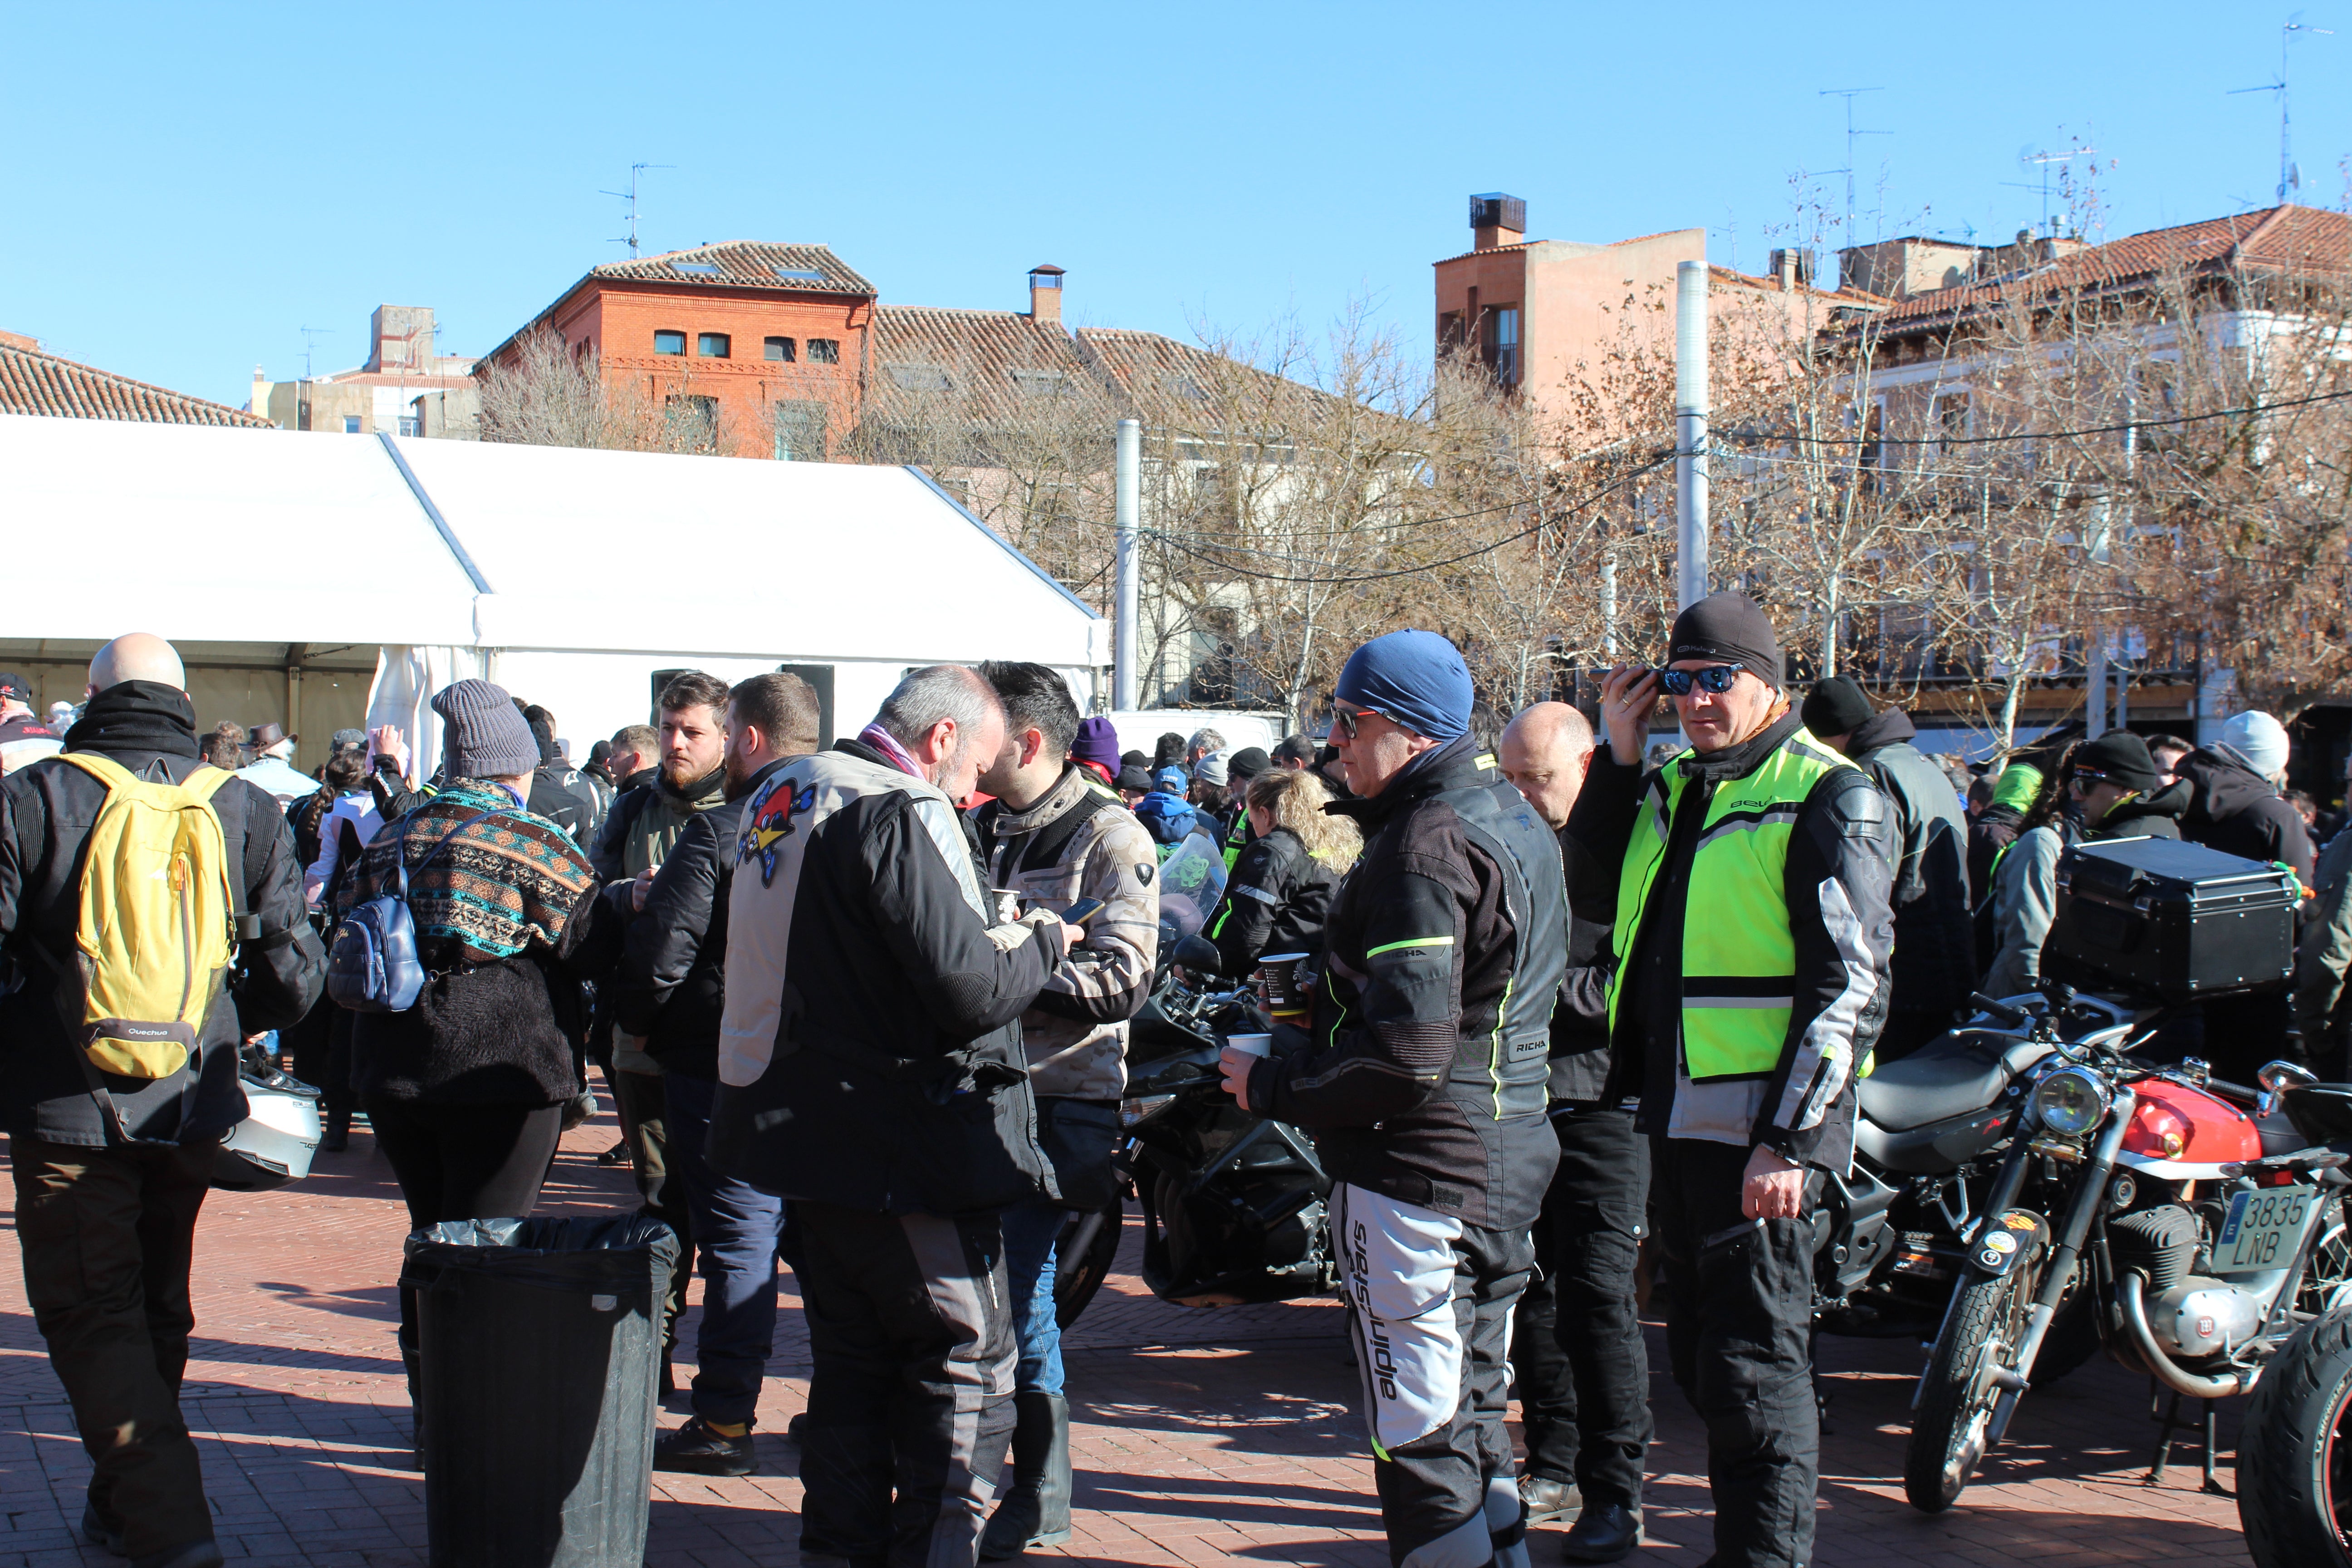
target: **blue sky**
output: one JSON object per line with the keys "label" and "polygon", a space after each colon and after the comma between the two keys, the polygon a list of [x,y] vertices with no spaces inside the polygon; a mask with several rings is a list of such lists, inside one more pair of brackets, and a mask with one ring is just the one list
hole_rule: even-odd
{"label": "blue sky", "polygon": [[[738,237],[826,242],[896,302],[1022,309],[1031,264],[1065,266],[1073,321],[1187,334],[1202,323],[1247,331],[1289,313],[1318,328],[1360,297],[1419,346],[1429,334],[1430,261],[1466,247],[1465,195],[1496,188],[1527,197],[1535,237],[1602,240],[1705,224],[1715,258],[1757,272],[1792,221],[1792,175],[1844,163],[1843,107],[1822,88],[1883,87],[1857,100],[1859,184],[1860,230],[2005,237],[2042,216],[2020,149],[2095,145],[2109,235],[2268,205],[2278,176],[2274,97],[2227,93],[2275,77],[2284,11],[2158,0],[1975,6],[1493,4],[1472,14],[1433,5],[0,5],[1,101],[0,328],[36,335],[55,352],[188,392],[242,404],[252,368],[297,374],[310,326],[321,372],[362,358],[369,310],[383,301],[436,306],[446,353],[487,350],[595,262],[624,255],[621,189],[635,161],[677,165],[646,174],[641,231],[648,250]],[[2352,127],[2352,0],[2312,7],[2294,54],[2295,143],[2307,203],[2340,205]],[[1843,176],[1820,181],[1842,209]]]}

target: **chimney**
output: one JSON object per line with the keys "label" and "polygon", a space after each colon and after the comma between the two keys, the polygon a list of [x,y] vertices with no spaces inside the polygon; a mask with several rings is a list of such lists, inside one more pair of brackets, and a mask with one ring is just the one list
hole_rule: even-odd
{"label": "chimney", "polygon": [[1474,232],[1474,248],[1486,250],[1522,243],[1527,228],[1525,199],[1500,193],[1487,193],[1470,196],[1470,223]]}
{"label": "chimney", "polygon": [[1062,318],[1062,290],[1065,269],[1049,263],[1034,268],[1028,275],[1031,308],[1028,313],[1034,321],[1060,324]]}
{"label": "chimney", "polygon": [[1809,248],[1776,248],[1770,252],[1770,269],[1782,291],[1791,291],[1811,285],[1815,274],[1813,254]]}

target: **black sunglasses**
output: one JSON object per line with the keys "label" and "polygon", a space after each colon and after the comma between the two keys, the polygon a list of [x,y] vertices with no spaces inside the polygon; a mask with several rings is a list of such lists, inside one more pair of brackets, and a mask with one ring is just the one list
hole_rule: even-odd
{"label": "black sunglasses", "polygon": [[1667,668],[1659,672],[1660,684],[1664,692],[1675,697],[1688,696],[1695,684],[1706,692],[1721,694],[1732,689],[1741,668],[1736,665],[1719,665],[1694,671]]}
{"label": "black sunglasses", "polygon": [[1332,729],[1351,742],[1357,738],[1359,720],[1365,714],[1379,716],[1376,710],[1367,708],[1359,710],[1344,710],[1334,707]]}

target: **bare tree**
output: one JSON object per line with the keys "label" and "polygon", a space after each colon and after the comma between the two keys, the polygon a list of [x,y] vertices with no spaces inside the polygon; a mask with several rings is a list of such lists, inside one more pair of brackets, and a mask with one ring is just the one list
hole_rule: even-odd
{"label": "bare tree", "polygon": [[489,363],[478,374],[482,387],[478,437],[484,441],[630,450],[692,452],[726,450],[717,399],[694,396],[689,384],[660,408],[630,380],[606,377],[593,348],[566,345],[561,336],[543,325],[523,335],[513,359]]}

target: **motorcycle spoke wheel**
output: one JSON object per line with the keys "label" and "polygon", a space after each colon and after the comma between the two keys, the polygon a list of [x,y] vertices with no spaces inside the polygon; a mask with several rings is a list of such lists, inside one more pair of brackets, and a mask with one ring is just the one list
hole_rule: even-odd
{"label": "motorcycle spoke wheel", "polygon": [[1990,1447],[1989,1429],[2001,1391],[1995,1380],[1996,1370],[2014,1368],[2026,1314],[2040,1272],[2029,1260],[2022,1260],[2001,1278],[1965,1278],[1943,1335],[1925,1373],[1906,1456],[1905,1482],[1907,1501],[1925,1513],[1938,1513],[1951,1506],[1969,1482]]}
{"label": "motorcycle spoke wheel", "polygon": [[2340,1207],[2313,1247],[2309,1265],[2297,1293],[2296,1310],[2314,1319],[2338,1307],[2352,1303],[2352,1228],[2348,1228]]}

